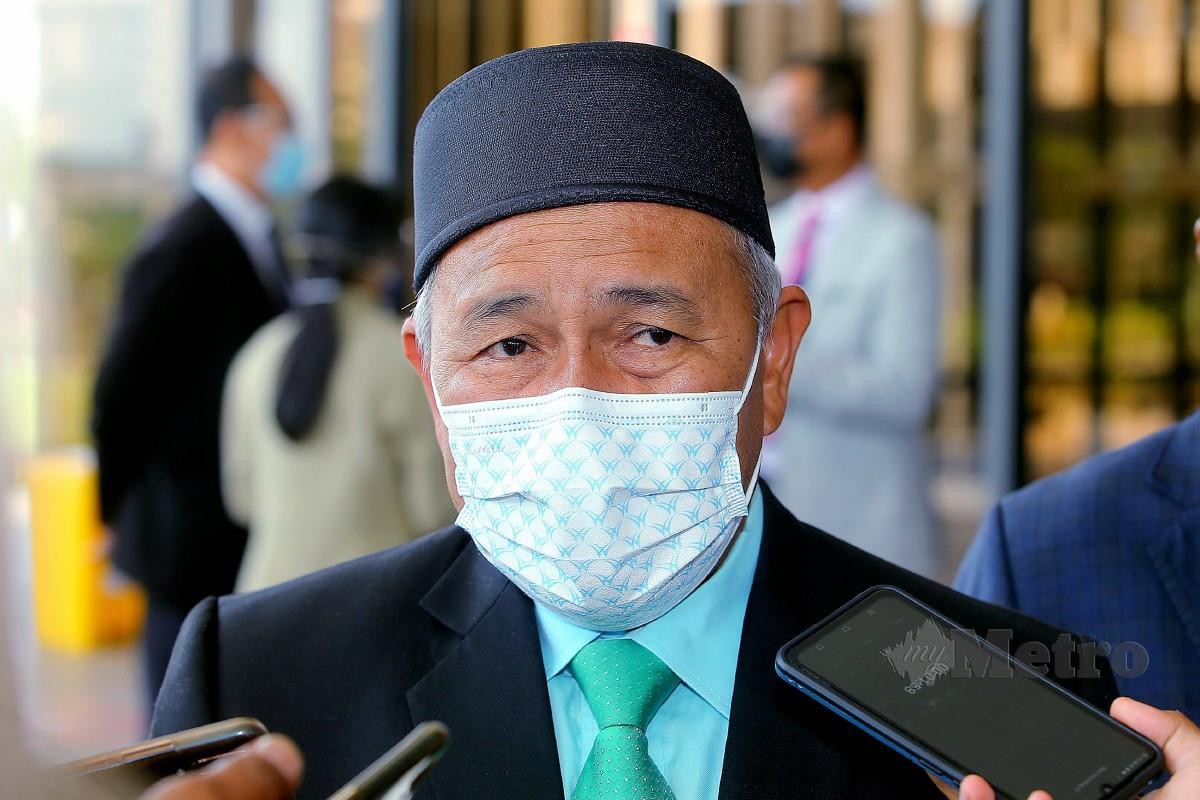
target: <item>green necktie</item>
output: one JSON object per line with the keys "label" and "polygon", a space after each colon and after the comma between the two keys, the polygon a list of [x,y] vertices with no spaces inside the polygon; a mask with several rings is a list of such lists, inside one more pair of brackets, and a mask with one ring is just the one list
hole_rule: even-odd
{"label": "green necktie", "polygon": [[573,793],[572,800],[674,800],[675,796],[662,774],[649,756],[646,726],[679,682],[678,677],[649,650],[629,639],[599,639],[584,647],[571,662],[570,669],[591,709],[600,729]]}

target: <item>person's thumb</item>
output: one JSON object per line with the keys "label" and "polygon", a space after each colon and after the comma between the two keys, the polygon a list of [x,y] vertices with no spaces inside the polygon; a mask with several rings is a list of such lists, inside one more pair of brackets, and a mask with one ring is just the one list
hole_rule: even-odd
{"label": "person's thumb", "polygon": [[1200,785],[1200,728],[1178,711],[1165,711],[1126,697],[1120,697],[1113,702],[1110,711],[1112,717],[1132,728],[1153,741],[1163,750],[1167,769],[1172,775]]}
{"label": "person's thumb", "polygon": [[293,789],[299,785],[303,772],[304,763],[302,755],[296,745],[289,738],[275,734],[264,736],[255,741],[249,748],[250,752],[262,758],[274,767]]}

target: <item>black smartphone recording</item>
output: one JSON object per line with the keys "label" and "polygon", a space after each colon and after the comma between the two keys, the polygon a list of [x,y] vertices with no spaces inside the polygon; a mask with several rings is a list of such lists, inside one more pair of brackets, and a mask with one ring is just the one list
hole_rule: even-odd
{"label": "black smartphone recording", "polygon": [[1121,800],[1132,797],[1162,770],[1162,754],[1153,743],[1067,692],[999,648],[894,587],[874,587],[784,647],[777,658],[777,671],[785,680],[931,772],[955,784],[971,772],[984,776],[1001,797],[1023,800],[1035,789],[1047,789],[1056,800]]}

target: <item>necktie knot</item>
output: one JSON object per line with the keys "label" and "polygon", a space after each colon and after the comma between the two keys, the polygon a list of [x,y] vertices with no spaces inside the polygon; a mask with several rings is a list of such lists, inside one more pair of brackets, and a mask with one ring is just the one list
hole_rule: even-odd
{"label": "necktie knot", "polygon": [[645,729],[654,715],[679,683],[678,676],[649,650],[629,639],[599,639],[584,647],[571,662],[570,669],[591,709],[600,729],[572,795],[572,800],[675,800],[672,790],[650,756]]}
{"label": "necktie knot", "polygon": [[570,664],[570,668],[601,729],[616,726],[634,727],[643,731],[659,708],[679,683],[678,677],[648,649],[630,639],[599,639],[581,649]]}

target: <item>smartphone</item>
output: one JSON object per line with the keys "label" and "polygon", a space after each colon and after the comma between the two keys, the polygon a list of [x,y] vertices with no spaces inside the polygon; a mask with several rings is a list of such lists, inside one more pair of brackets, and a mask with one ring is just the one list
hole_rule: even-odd
{"label": "smartphone", "polygon": [[246,717],[238,717],[175,733],[65,764],[57,769],[62,777],[88,778],[95,781],[130,786],[144,786],[164,776],[200,767],[267,733],[265,726],[258,720]]}
{"label": "smartphone", "polygon": [[966,775],[974,773],[986,778],[1001,799],[1025,800],[1033,790],[1046,789],[1057,800],[1124,800],[1132,797],[1163,770],[1163,756],[1156,744],[1054,684],[1018,660],[894,586],[876,586],[864,592],[783,647],[776,657],[776,671],[785,681],[943,780],[957,786]]}
{"label": "smartphone", "polygon": [[398,743],[334,794],[327,800],[378,800],[385,797],[389,800],[407,800],[448,748],[449,744],[449,730],[442,722],[428,721],[420,724]]}

